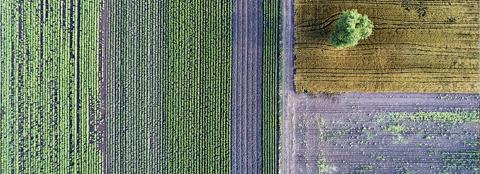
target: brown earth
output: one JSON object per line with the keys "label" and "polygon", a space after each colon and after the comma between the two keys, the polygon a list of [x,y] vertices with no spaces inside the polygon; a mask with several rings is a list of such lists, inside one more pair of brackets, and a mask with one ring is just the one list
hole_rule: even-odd
{"label": "brown earth", "polygon": [[[438,92],[447,93],[460,92],[465,93],[480,92],[480,19],[479,1],[401,1],[383,0],[379,1],[301,0],[295,0],[295,63],[296,73],[295,77],[296,91],[313,93],[328,92]],[[361,41],[356,47],[339,50],[334,49],[328,42],[334,22],[341,12],[348,9],[357,9],[360,13],[368,15],[375,25],[374,33],[370,38]]]}

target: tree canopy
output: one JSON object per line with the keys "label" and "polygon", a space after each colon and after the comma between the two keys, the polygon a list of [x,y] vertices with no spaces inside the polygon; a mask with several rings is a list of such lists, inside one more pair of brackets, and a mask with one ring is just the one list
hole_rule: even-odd
{"label": "tree canopy", "polygon": [[334,30],[331,36],[330,41],[333,47],[338,48],[344,48],[351,47],[357,45],[359,41],[368,37],[372,34],[374,26],[373,21],[369,20],[367,15],[363,15],[357,12],[357,10],[347,10],[343,11],[339,19],[336,21]]}

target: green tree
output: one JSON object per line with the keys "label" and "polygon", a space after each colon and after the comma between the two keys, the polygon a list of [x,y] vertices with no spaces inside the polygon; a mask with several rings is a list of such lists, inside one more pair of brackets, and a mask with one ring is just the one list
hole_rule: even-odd
{"label": "green tree", "polygon": [[374,26],[372,21],[368,19],[368,16],[358,13],[357,10],[347,10],[343,11],[339,19],[336,21],[334,30],[331,36],[330,41],[333,47],[338,48],[345,48],[354,46],[358,44],[359,40],[364,39],[371,35],[373,31]]}

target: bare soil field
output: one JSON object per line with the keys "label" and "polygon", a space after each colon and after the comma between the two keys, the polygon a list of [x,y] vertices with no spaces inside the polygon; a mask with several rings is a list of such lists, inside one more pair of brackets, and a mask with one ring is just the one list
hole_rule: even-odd
{"label": "bare soil field", "polygon": [[262,72],[263,24],[263,11],[261,1],[255,1],[238,0],[234,2],[233,21],[234,25],[233,48],[232,91],[231,140],[231,145],[232,173],[260,173],[262,170],[262,80],[261,76]]}
{"label": "bare soil field", "polygon": [[[478,111],[480,95],[476,94],[345,94],[330,96],[313,96],[301,95],[297,98],[295,112],[292,118],[293,122],[292,155],[293,160],[291,165],[295,166],[291,173],[406,173],[410,172],[419,173],[432,173],[449,172],[472,173],[479,172],[480,127]],[[420,116],[409,117],[405,115],[421,112],[433,113],[446,112],[472,113],[473,120],[444,120],[431,117],[420,119],[414,119]],[[400,116],[396,113],[408,114]]]}
{"label": "bare soil field", "polygon": [[[296,91],[313,93],[328,92],[394,92],[475,93],[480,92],[480,6],[478,0],[456,1],[384,0],[378,1],[364,0],[354,1],[332,0],[295,0],[295,66],[296,70],[295,79]],[[373,35],[362,41],[355,47],[341,50],[337,50],[330,46],[329,39],[334,23],[342,10],[357,9],[359,13],[368,15],[375,25]]]}

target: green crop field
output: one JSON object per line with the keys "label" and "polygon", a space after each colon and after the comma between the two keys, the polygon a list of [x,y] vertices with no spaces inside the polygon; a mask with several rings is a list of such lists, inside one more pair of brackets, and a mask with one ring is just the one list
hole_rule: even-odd
{"label": "green crop field", "polygon": [[[152,0],[131,2],[126,0],[85,0],[35,1],[1,0],[0,17],[1,38],[0,43],[0,99],[0,173],[235,173],[231,163],[232,74],[239,73],[232,71],[233,36],[233,2],[246,3],[248,1],[216,0],[207,1],[201,0]],[[258,74],[258,93],[261,97],[262,117],[255,121],[262,122],[261,132],[247,136],[261,138],[262,148],[257,149],[261,159],[240,165],[258,165],[263,173],[278,173],[280,98],[279,94],[280,66],[281,0],[265,0],[258,12],[263,11],[263,18],[247,19],[259,24],[263,23],[263,41],[262,46],[251,50],[264,54],[260,59],[263,74]],[[245,22],[235,25],[239,30],[251,25]],[[238,49],[251,48],[249,42]],[[237,93],[243,96],[247,90]]]}
{"label": "green crop field", "polygon": [[1,126],[1,159],[0,173],[97,173],[101,171],[102,165],[102,154],[98,147],[101,137],[97,129],[101,121],[100,114],[96,109],[99,102],[98,49],[98,42],[100,2],[96,0],[86,1],[74,1],[66,0],[62,2],[56,1],[27,1],[1,0],[1,23],[1,60],[0,64],[1,76],[1,106],[0,110]]}
{"label": "green crop field", "polygon": [[281,0],[264,0],[264,33],[263,66],[263,95],[262,93],[263,101],[263,135],[262,139],[263,145],[263,173],[277,173],[278,169],[278,158],[279,118],[280,114],[279,105],[279,90],[280,76],[279,78],[280,70],[280,38],[281,28],[280,23],[281,17],[280,6]]}
{"label": "green crop field", "polygon": [[108,154],[109,172],[114,173],[124,172],[131,173],[228,173],[230,169],[230,144],[231,42],[231,1],[223,0],[208,1],[196,0],[187,2],[175,0],[155,1],[151,0],[132,4],[127,1],[111,1],[109,5],[110,13],[108,57],[108,95],[107,99],[108,113]]}

